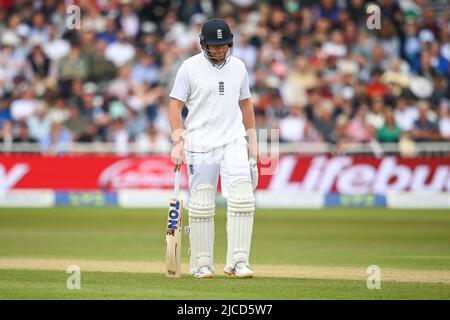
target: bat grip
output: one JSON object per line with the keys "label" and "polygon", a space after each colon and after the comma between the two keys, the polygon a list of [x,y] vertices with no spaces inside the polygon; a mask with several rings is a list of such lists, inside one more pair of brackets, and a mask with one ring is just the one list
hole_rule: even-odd
{"label": "bat grip", "polygon": [[180,173],[180,168],[179,166],[175,166],[175,174],[174,189],[174,193],[175,197],[178,197],[179,195]]}

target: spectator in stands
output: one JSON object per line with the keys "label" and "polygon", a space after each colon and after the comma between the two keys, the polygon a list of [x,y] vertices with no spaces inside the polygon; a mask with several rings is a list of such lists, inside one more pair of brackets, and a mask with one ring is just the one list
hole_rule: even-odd
{"label": "spectator in stands", "polygon": [[105,31],[107,23],[107,18],[101,14],[100,9],[95,3],[96,2],[86,1],[83,9],[82,28],[84,30],[89,30],[98,33]]}
{"label": "spectator in stands", "polygon": [[84,30],[79,36],[79,40],[82,54],[87,58],[92,54],[95,52],[95,47],[96,41],[95,34],[93,31],[89,30]]}
{"label": "spectator in stands", "polygon": [[133,66],[131,73],[131,77],[134,84],[138,85],[142,85],[144,82],[153,85],[158,82],[159,74],[159,68],[156,63],[155,58],[155,53],[147,51],[140,51],[138,55],[139,55],[139,62]]}
{"label": "spectator in stands", "polygon": [[[172,44],[169,48],[167,52],[161,59],[161,66],[159,72],[158,86],[165,91],[163,96],[168,96],[170,88],[172,88],[175,80],[176,73],[178,69],[181,65],[183,61],[181,59],[182,51],[176,46]],[[253,81],[252,80],[249,74],[249,81]]]}
{"label": "spectator in stands", "polygon": [[79,99],[71,102],[70,105],[80,109],[80,114],[88,119],[96,120],[103,112],[103,111],[95,100],[95,95],[97,88],[96,84],[92,83],[85,83],[80,90],[80,94]]}
{"label": "spectator in stands", "polygon": [[[0,97],[0,126],[3,122],[7,121],[12,120],[10,112],[10,100],[8,99],[1,99]],[[1,80],[0,83],[1,85]]]}
{"label": "spectator in stands", "polygon": [[261,54],[260,58],[262,63],[268,64],[272,62],[272,61],[276,61],[282,63],[286,63],[286,57],[282,47],[281,40],[281,34],[277,33],[272,33],[269,37],[267,42],[263,44],[261,50]]}
{"label": "spectator in stands", "polygon": [[[198,50],[199,46],[198,36],[201,32],[202,26],[208,19],[204,14],[200,13],[195,13],[190,19],[190,23],[183,28],[182,24],[177,27],[179,28],[173,28],[171,33],[167,37],[168,42],[174,42],[181,50],[185,51]],[[180,37],[180,31],[183,34]]]}
{"label": "spectator in stands", "polygon": [[76,142],[86,143],[90,143],[95,142],[99,140],[97,136],[97,128],[94,122],[88,122],[83,128],[81,133],[77,139],[76,138]]}
{"label": "spectator in stands", "polygon": [[351,141],[358,142],[367,142],[371,140],[372,136],[373,129],[367,121],[368,111],[368,107],[365,105],[361,105],[358,109],[353,117],[348,124],[346,128],[346,134]]}
{"label": "spectator in stands", "polygon": [[399,59],[395,58],[391,60],[389,68],[383,74],[381,78],[381,82],[388,85],[394,86],[396,91],[400,92],[405,89],[409,87],[410,82],[409,81],[408,73],[407,73],[402,70],[402,66],[404,67],[403,62]]}
{"label": "spectator in stands", "polygon": [[13,125],[12,121],[4,121],[1,126],[0,142],[1,143],[6,146],[12,144],[14,138],[13,129]]}
{"label": "spectator in stands", "polygon": [[107,141],[113,143],[115,152],[119,155],[124,155],[128,154],[128,142],[130,141],[129,134],[126,129],[124,119],[121,117],[117,117],[112,120],[112,124],[108,129],[107,137]]}
{"label": "spectator in stands", "polygon": [[342,32],[338,30],[334,30],[331,34],[330,39],[324,43],[322,48],[325,55],[328,56],[333,56],[339,58],[341,58],[347,55],[347,47],[344,42],[344,38]]}
{"label": "spectator in stands", "polygon": [[307,121],[304,116],[300,107],[294,106],[289,108],[289,115],[280,120],[279,124],[280,134],[280,142],[300,142],[304,140],[306,132],[306,123]]}
{"label": "spectator in stands", "polygon": [[394,113],[395,121],[396,123],[402,131],[410,131],[414,128],[414,123],[418,118],[419,114],[416,108],[410,105],[408,99],[403,94],[396,99]]}
{"label": "spectator in stands", "polygon": [[39,11],[35,11],[32,17],[31,24],[31,25],[30,39],[36,43],[43,43],[48,41],[48,34],[46,21],[45,17],[43,13]]}
{"label": "spectator in stands", "polygon": [[416,21],[412,20],[407,20],[404,29],[405,36],[403,48],[403,53],[405,57],[408,61],[410,65],[415,64],[420,54],[421,49],[421,45],[420,41],[418,37],[418,30]]}
{"label": "spectator in stands", "polygon": [[190,0],[186,1],[183,1],[178,8],[177,13],[178,19],[185,23],[188,23],[191,17],[194,15],[199,13],[203,13],[203,9],[201,4],[199,0]]}
{"label": "spectator in stands", "polygon": [[106,17],[106,29],[103,31],[97,33],[97,37],[98,41],[103,41],[107,43],[107,44],[111,44],[117,41],[117,25],[116,20],[112,17]]}
{"label": "spectator in stands", "polygon": [[257,136],[261,142],[266,142],[270,141],[271,137],[270,135],[273,128],[271,128],[266,116],[265,111],[264,109],[260,108],[256,108],[255,111],[255,127],[257,131]]}
{"label": "spectator in stands", "polygon": [[288,74],[284,82],[284,86],[283,90],[286,103],[290,105],[305,106],[307,102],[306,99],[306,92],[310,89],[316,87],[318,84],[318,79],[315,71],[309,68],[309,63],[307,58],[302,56],[298,56],[295,60],[295,64]]}
{"label": "spectator in stands", "polygon": [[330,143],[335,143],[335,137],[334,133],[335,129],[335,125],[333,117],[334,107],[333,102],[329,99],[322,99],[314,111],[313,120],[313,124],[315,128],[319,133],[321,135],[322,141]]}
{"label": "spectator in stands", "polygon": [[34,76],[34,80],[37,81],[42,80],[48,77],[50,73],[50,60],[44,53],[42,47],[38,44],[34,45],[30,54],[28,57],[28,61],[31,71]]}
{"label": "spectator in stands", "polygon": [[441,75],[437,75],[433,80],[433,92],[431,97],[430,98],[430,102],[434,105],[438,105],[442,102],[441,101],[450,99],[450,93],[449,78]]}
{"label": "spectator in stands", "polygon": [[129,131],[130,139],[133,140],[141,134],[144,133],[149,125],[148,122],[149,122],[144,110],[142,109],[137,109],[129,106],[128,111],[128,116],[126,120],[126,126],[128,133]]}
{"label": "spectator in stands", "polygon": [[[398,34],[398,30],[396,27],[395,22],[388,19],[381,19],[381,24],[380,28],[376,30],[377,35],[378,39],[379,47],[383,49],[383,53],[385,57],[397,59],[400,53],[400,47],[401,43]],[[385,71],[390,63],[387,60],[384,61],[387,63],[381,66]]]}
{"label": "spectator in stands", "polygon": [[426,30],[432,32],[434,38],[439,39],[440,39],[441,33],[441,28],[437,21],[435,13],[431,8],[424,8],[424,10],[422,16],[423,17],[422,22],[420,28],[422,30]]}
{"label": "spectator in stands", "polygon": [[69,118],[70,111],[68,107],[67,108],[67,103],[66,99],[62,96],[58,96],[55,101],[50,107],[48,114],[48,119],[52,122],[56,121],[61,123],[65,121]]}
{"label": "spectator in stands", "polygon": [[311,38],[308,34],[302,32],[298,35],[297,40],[295,44],[294,50],[293,52],[295,56],[304,56],[308,58],[312,57],[314,52],[314,45]]}
{"label": "spectator in stands", "polygon": [[384,113],[385,115],[384,119],[385,117],[384,125],[380,128],[377,131],[377,140],[380,142],[398,142],[401,136],[401,130],[397,125],[395,122],[394,114],[391,108],[387,108]]}
{"label": "spectator in stands", "polygon": [[125,34],[123,30],[117,30],[117,41],[110,43],[106,48],[105,52],[105,56],[109,61],[113,62],[116,67],[121,67],[132,60],[135,56],[135,47],[130,43]]}
{"label": "spectator in stands", "polygon": [[49,133],[51,128],[51,122],[48,116],[48,106],[46,101],[39,103],[34,114],[28,119],[27,124],[30,132],[30,136],[38,141],[42,141]]}
{"label": "spectator in stands", "polygon": [[346,21],[344,26],[344,30],[343,35],[345,45],[350,49],[351,48],[358,42],[358,29],[355,23],[351,21]]}
{"label": "spectator in stands", "polygon": [[148,126],[146,131],[141,133],[137,136],[136,141],[137,152],[142,153],[165,153],[170,152],[171,145],[168,137],[158,131],[153,123],[150,123]]}
{"label": "spectator in stands", "polygon": [[63,122],[63,126],[68,129],[69,129],[72,134],[72,139],[77,141],[83,132],[84,128],[86,127],[89,122],[89,117],[85,115],[80,115],[80,111],[76,106],[72,106],[69,110],[70,110],[69,116],[67,120]]}
{"label": "spectator in stands", "polygon": [[433,42],[430,46],[431,65],[434,69],[436,73],[445,77],[448,78],[449,76],[450,68],[449,70],[450,62],[442,55],[441,51],[441,47],[439,42]]}
{"label": "spectator in stands", "polygon": [[385,0],[380,2],[381,13],[388,18],[390,22],[394,23],[395,26],[398,27],[401,25],[403,17],[402,13],[401,8],[398,1],[392,0]]}
{"label": "spectator in stands", "polygon": [[32,85],[27,87],[22,87],[23,91],[20,99],[13,100],[11,104],[11,116],[13,120],[18,121],[26,121],[35,111],[39,103],[35,98],[34,88]]}
{"label": "spectator in stands", "polygon": [[419,118],[415,121],[413,130],[412,131],[412,136],[414,140],[419,142],[424,141],[436,141],[440,138],[437,124],[433,121],[429,119],[429,111],[430,107],[428,101],[420,101],[417,106],[419,114]]}
{"label": "spectator in stands", "polygon": [[107,42],[103,40],[98,40],[95,45],[95,51],[91,52],[88,56],[89,69],[88,76],[88,80],[98,84],[97,85],[104,91],[109,81],[115,77],[116,73],[116,68],[114,64],[110,61],[105,58],[105,51],[107,46]]}
{"label": "spectator in stands", "polygon": [[258,52],[255,46],[250,43],[250,37],[248,33],[244,31],[240,36],[234,48],[233,54],[244,62],[250,74],[255,68],[257,64]]}
{"label": "spectator in stands", "polygon": [[417,63],[412,65],[412,70],[419,75],[425,77],[429,79],[432,79],[436,74],[436,69],[433,67],[432,62],[432,57],[430,47],[431,41],[423,46],[425,47],[421,52],[419,58],[420,59],[416,62]]}
{"label": "spectator in stands", "polygon": [[383,74],[383,69],[376,67],[372,72],[371,77],[371,81],[366,87],[366,93],[369,98],[379,97],[383,97],[387,95],[388,91],[388,89],[387,85],[382,82],[381,78]]}
{"label": "spectator in stands", "polygon": [[116,78],[112,79],[107,90],[108,94],[114,96],[123,101],[125,101],[129,93],[133,89],[133,85],[131,77],[130,66],[128,65],[124,65],[118,68],[118,73]]}
{"label": "spectator in stands", "polygon": [[51,125],[51,129],[49,133],[40,141],[41,149],[44,153],[54,154],[58,154],[65,153],[69,147],[72,140],[71,133],[67,128],[63,127],[61,123],[57,122],[53,122]]}
{"label": "spectator in stands", "polygon": [[71,95],[71,86],[73,80],[80,80],[82,81],[86,79],[89,71],[89,66],[87,58],[81,51],[80,45],[77,41],[71,44],[71,48],[68,55],[60,59],[58,63],[58,69],[59,89],[62,94],[66,96]]}
{"label": "spectator in stands", "polygon": [[55,25],[49,25],[48,29],[49,37],[49,41],[42,43],[42,47],[45,54],[49,59],[53,61],[57,61],[65,56],[69,55],[70,48],[70,44],[67,40],[58,37],[57,29]]}
{"label": "spectator in stands", "polygon": [[347,115],[343,114],[340,114],[336,119],[336,126],[334,134],[334,139],[338,145],[338,146],[342,146],[344,144],[348,142],[353,142],[353,140],[351,136],[349,136],[348,131],[349,133],[348,129],[349,121]]}
{"label": "spectator in stands", "polygon": [[366,117],[366,122],[376,130],[380,129],[384,124],[385,118],[384,120],[385,113],[384,115],[384,111],[387,107],[383,98],[381,97],[374,97],[372,100],[371,107]]}
{"label": "spectator in stands", "polygon": [[306,99],[307,103],[304,107],[305,116],[310,122],[313,121],[314,114],[314,110],[319,109],[318,104],[320,103],[321,99],[318,88],[312,88],[306,91]]}
{"label": "spectator in stands", "polygon": [[30,138],[28,127],[26,123],[24,122],[19,122],[18,125],[19,131],[18,129],[18,134],[14,137],[13,142],[14,143],[36,143],[39,142],[35,139],[31,137]]}
{"label": "spectator in stands", "polygon": [[447,61],[450,61],[450,32],[449,28],[443,28],[442,33],[442,43],[441,52],[444,57]]}
{"label": "spectator in stands", "polygon": [[373,51],[376,44],[374,39],[369,37],[369,36],[366,30],[360,30],[358,35],[358,39],[356,44],[351,47],[351,53],[359,55],[361,55],[366,59],[370,59]]}
{"label": "spectator in stands", "polygon": [[299,12],[300,20],[300,32],[305,35],[308,34],[312,33],[315,26],[314,24],[315,20],[316,20],[312,11],[308,6],[306,6]]}
{"label": "spectator in stands", "polygon": [[320,1],[319,12],[319,17],[322,18],[326,19],[332,22],[332,23],[336,23],[338,18],[339,10],[335,2],[335,0],[322,0]]}
{"label": "spectator in stands", "polygon": [[131,5],[131,1],[130,0],[126,1],[121,1],[122,5],[120,11],[119,20],[123,30],[125,36],[131,40],[133,40],[137,35],[139,31],[140,23],[139,17],[133,9]]}
{"label": "spectator in stands", "polygon": [[271,89],[269,96],[269,102],[266,110],[266,114],[270,123],[272,124],[278,124],[279,121],[289,115],[289,108],[284,102],[280,92],[278,89]]}
{"label": "spectator in stands", "polygon": [[440,106],[439,111],[439,124],[438,122],[439,128],[439,132],[441,136],[444,141],[450,141],[450,109],[449,102],[447,101],[443,101]]}
{"label": "spectator in stands", "polygon": [[389,59],[386,55],[384,48],[377,42],[377,43],[373,48],[372,52],[370,52],[370,56],[368,57],[369,69],[375,71],[379,71],[371,76],[376,76],[381,75],[384,71],[388,69],[389,65]]}

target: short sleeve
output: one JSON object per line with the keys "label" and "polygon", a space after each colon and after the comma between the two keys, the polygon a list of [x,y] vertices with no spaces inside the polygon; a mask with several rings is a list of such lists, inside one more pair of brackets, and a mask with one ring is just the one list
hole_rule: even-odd
{"label": "short sleeve", "polygon": [[243,100],[251,97],[249,86],[249,79],[247,71],[244,66],[244,79],[242,83],[240,91],[240,95],[239,100]]}
{"label": "short sleeve", "polygon": [[181,101],[186,102],[190,93],[190,87],[188,71],[186,66],[184,62],[180,67],[176,75],[174,85],[169,95],[171,97]]}

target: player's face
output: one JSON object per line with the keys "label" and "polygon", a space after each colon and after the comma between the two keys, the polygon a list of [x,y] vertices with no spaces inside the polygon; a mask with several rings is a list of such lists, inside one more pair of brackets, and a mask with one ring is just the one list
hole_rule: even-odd
{"label": "player's face", "polygon": [[210,51],[211,58],[215,63],[219,63],[223,61],[225,59],[228,49],[228,45],[224,44],[226,45],[210,45],[208,46]]}

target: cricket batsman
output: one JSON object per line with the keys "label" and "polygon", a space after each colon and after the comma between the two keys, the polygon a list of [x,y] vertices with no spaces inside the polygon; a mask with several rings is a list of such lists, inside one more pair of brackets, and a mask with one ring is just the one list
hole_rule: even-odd
{"label": "cricket batsman", "polygon": [[[226,21],[221,19],[211,19],[203,25],[200,37],[202,52],[185,60],[178,70],[173,88],[170,94],[169,118],[172,131],[173,148],[171,153],[172,161],[176,166],[186,162],[189,181],[189,194],[188,209],[190,232],[190,271],[196,278],[212,278],[214,271],[214,232],[215,198],[220,174],[222,195],[227,199],[227,252],[225,274],[242,278],[252,278],[254,274],[249,263],[255,205],[254,191],[258,180],[257,162],[258,158],[258,151],[255,127],[255,118],[251,98],[247,71],[243,62],[232,55],[233,43],[233,35]],[[188,112],[183,129],[182,109],[185,104]]]}

